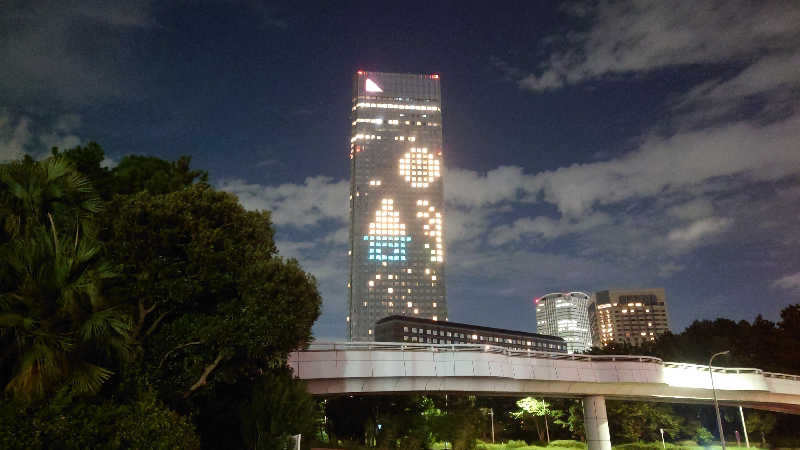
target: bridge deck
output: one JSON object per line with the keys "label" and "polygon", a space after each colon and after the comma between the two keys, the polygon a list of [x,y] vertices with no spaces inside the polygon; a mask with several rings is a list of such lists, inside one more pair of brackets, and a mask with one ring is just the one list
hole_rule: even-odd
{"label": "bridge deck", "polygon": [[[289,363],[296,376],[306,381],[310,392],[315,395],[372,394],[423,392],[462,392],[486,395],[536,395],[574,397],[601,395],[608,398],[689,403],[710,403],[712,398],[709,367],[700,365],[665,362],[655,357],[622,355],[612,356],[598,356],[528,351],[513,351],[497,346],[465,344],[445,345],[393,343],[332,343],[314,342],[307,350],[290,354]],[[787,412],[800,413],[800,376],[765,372],[758,369],[712,367],[714,383],[720,403]]]}

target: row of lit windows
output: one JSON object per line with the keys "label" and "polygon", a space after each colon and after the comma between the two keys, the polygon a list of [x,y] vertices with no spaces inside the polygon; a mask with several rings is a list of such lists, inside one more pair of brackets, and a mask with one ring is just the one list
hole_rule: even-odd
{"label": "row of lit windows", "polygon": [[383,136],[379,135],[369,134],[364,134],[358,133],[360,134],[357,134],[351,138],[351,143],[356,141],[359,140],[381,140]]}
{"label": "row of lit windows", "polygon": [[[419,329],[411,327],[411,334],[424,334],[436,336],[459,338],[468,341],[478,341],[491,342],[494,344],[508,344],[521,345],[529,347],[536,347],[556,349],[563,347],[552,343],[545,343],[537,341],[526,341],[517,339],[494,337],[493,336],[485,337],[481,335],[473,334],[471,335],[462,333],[419,328]],[[456,343],[458,342],[442,341],[432,343]],[[404,333],[409,333],[409,327],[404,327]],[[409,336],[404,336],[404,340],[408,341]],[[422,338],[420,337],[420,343]]]}
{"label": "row of lit windows", "polygon": [[354,108],[373,108],[392,109],[409,110],[434,111],[440,111],[439,106],[419,105],[398,104],[384,103],[371,103],[363,102],[361,103],[357,103]]}
{"label": "row of lit windows", "polygon": [[[352,122],[352,125],[355,125],[359,123],[366,123],[378,125],[383,125],[383,119],[379,118],[359,118]],[[417,121],[413,122],[405,119],[404,124],[406,125],[427,126],[433,126],[431,127],[439,126],[439,124],[435,122],[427,122]],[[396,119],[391,119],[386,121],[388,125],[399,125],[400,121]]]}

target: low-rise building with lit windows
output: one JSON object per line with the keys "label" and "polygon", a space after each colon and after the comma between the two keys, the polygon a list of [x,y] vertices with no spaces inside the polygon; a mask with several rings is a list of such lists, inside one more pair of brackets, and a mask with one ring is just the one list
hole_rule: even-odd
{"label": "low-rise building with lit windows", "polygon": [[438,321],[415,317],[395,315],[378,320],[375,326],[375,340],[381,342],[395,342],[445,344],[484,344],[504,347],[516,351],[523,351],[528,350],[566,353],[567,345],[563,338],[554,336],[475,325],[445,321]]}
{"label": "low-rise building with lit windows", "polygon": [[581,353],[592,347],[592,340],[588,315],[588,309],[592,299],[588,294],[581,292],[567,292],[565,293],[553,293],[545,295],[534,300],[536,307],[537,332],[562,338],[566,341],[568,353]]}
{"label": "low-rise building with lit windows", "polygon": [[593,302],[589,309],[589,315],[594,345],[602,347],[612,343],[621,344],[640,345],[648,341],[654,341],[657,336],[669,331],[669,325],[665,292],[663,288],[651,289],[622,289],[600,291],[595,293]]}

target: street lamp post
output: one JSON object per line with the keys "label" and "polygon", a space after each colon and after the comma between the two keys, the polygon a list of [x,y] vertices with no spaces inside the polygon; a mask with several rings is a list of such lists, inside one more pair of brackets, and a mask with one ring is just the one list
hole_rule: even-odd
{"label": "street lamp post", "polygon": [[712,388],[712,392],[716,414],[717,421],[722,450],[726,450],[726,447],[724,433],[717,399],[714,385],[713,376],[712,363],[714,358],[718,356],[724,355],[728,355],[731,351],[727,350],[725,351],[716,353],[712,355],[710,359],[708,364],[711,381]]}
{"label": "street lamp post", "polygon": [[494,445],[495,441],[494,427],[493,416],[494,418],[493,408],[490,408],[489,414],[491,418],[491,430],[492,442]]}

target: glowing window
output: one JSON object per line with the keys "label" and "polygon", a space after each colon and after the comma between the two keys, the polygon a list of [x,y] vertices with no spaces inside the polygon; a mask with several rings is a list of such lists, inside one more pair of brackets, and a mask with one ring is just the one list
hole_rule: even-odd
{"label": "glowing window", "polygon": [[412,188],[426,188],[437,179],[441,176],[440,165],[439,159],[435,158],[433,154],[429,153],[427,148],[420,148],[412,147],[409,153],[406,153],[399,161],[399,172],[406,182],[410,183]]}

